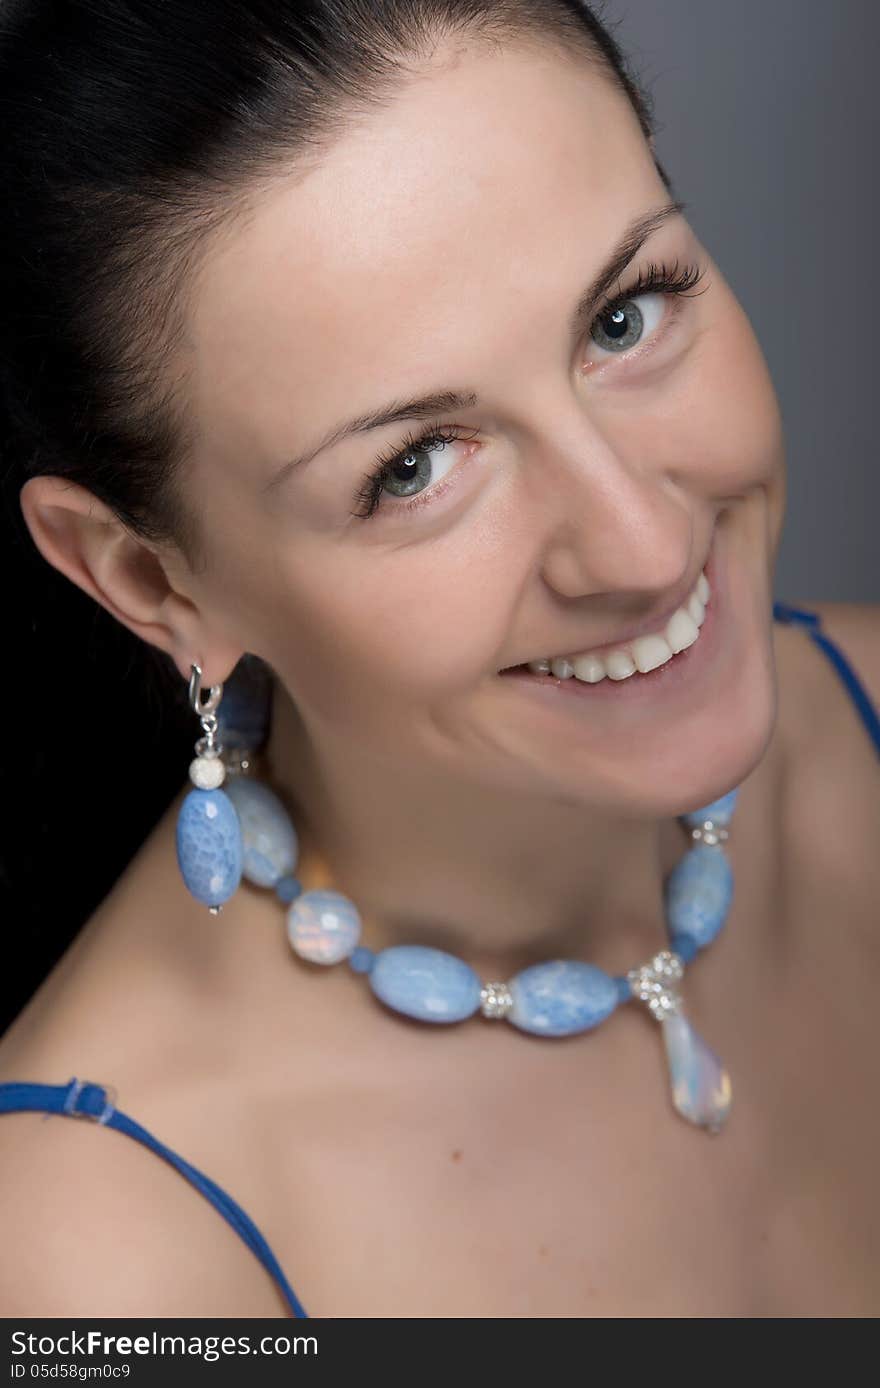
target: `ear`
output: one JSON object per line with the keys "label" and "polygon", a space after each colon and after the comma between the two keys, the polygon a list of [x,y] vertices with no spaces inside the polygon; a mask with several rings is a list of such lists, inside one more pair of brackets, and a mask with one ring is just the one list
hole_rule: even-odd
{"label": "ear", "polygon": [[140,638],[171,655],[183,679],[189,681],[193,661],[201,666],[203,688],[226,681],[243,652],[217,631],[206,614],[172,586],[170,554],[163,563],[156,548],[132,534],[105,504],[80,485],[54,475],[29,478],[20,491],[20,509],[33,539],[42,556]]}

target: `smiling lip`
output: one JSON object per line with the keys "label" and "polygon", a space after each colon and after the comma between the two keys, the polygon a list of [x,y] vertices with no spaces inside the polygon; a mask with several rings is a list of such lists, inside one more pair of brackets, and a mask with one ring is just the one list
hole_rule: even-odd
{"label": "smiling lip", "polygon": [[[684,606],[697,583],[700,573],[704,573],[714,589],[713,579],[715,564],[715,539],[714,532],[708,558],[688,587],[684,587],[678,598],[663,614],[649,618],[628,628],[614,639],[601,645],[585,646],[578,649],[573,655],[590,653],[602,656],[624,644],[640,636],[652,634],[662,634],[667,624],[678,608]],[[504,675],[520,671],[528,671],[528,660],[513,666],[503,668],[498,673]],[[543,657],[533,656],[528,659],[538,659]],[[565,656],[571,660],[574,656]],[[544,675],[544,679],[552,677]]]}
{"label": "smiling lip", "polygon": [[719,653],[719,632],[727,618],[727,580],[718,547],[714,542],[704,570],[712,590],[697,640],[662,665],[646,673],[636,673],[620,681],[607,677],[592,684],[573,677],[564,679],[545,673],[534,673],[527,665],[508,668],[500,673],[506,684],[515,684],[525,693],[563,700],[563,706],[574,707],[577,702],[586,699],[596,708],[605,701],[613,701],[621,708],[628,706],[636,709],[643,700],[657,708],[668,698],[676,698],[702,674],[710,669]]}

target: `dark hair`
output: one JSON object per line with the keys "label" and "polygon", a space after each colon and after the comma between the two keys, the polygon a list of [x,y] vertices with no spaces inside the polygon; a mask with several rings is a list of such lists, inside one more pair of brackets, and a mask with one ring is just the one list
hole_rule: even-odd
{"label": "dark hair", "polygon": [[647,138],[654,133],[649,98],[630,74],[617,43],[589,6],[576,0],[185,0],[109,0],[99,7],[85,0],[5,0],[0,21],[0,179],[6,210],[0,217],[0,453],[7,493],[35,474],[57,474],[81,484],[108,505],[133,533],[153,542],[173,541],[192,562],[199,552],[197,526],[176,485],[191,437],[175,360],[184,329],[186,292],[206,239],[229,220],[245,215],[254,192],[301,160],[313,159],[353,115],[380,101],[443,38],[549,41],[581,53],[625,90]]}

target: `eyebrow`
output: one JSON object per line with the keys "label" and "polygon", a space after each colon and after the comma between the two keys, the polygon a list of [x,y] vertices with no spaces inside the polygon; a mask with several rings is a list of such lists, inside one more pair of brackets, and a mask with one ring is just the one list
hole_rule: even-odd
{"label": "eyebrow", "polygon": [[[428,418],[456,410],[471,408],[478,404],[478,395],[449,387],[403,401],[393,401],[338,425],[328,432],[316,446],[283,464],[270,479],[262,491],[274,489],[286,480],[294,470],[306,464],[318,454],[352,434],[368,432],[403,420]],[[669,220],[684,213],[688,206],[687,202],[676,199],[637,217],[627,228],[605,264],[579,299],[570,318],[570,332],[574,338],[589,324],[598,302],[602,300],[641,249],[647,239]]]}

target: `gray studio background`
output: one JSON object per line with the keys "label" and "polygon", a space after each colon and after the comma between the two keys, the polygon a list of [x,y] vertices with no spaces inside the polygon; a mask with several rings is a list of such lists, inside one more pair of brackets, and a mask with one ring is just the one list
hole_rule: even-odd
{"label": "gray studio background", "polygon": [[788,476],[787,512],[775,582],[775,597],[790,601],[880,601],[880,546],[875,535],[880,506],[880,455],[874,411],[880,403],[876,237],[880,20],[877,0],[607,0],[597,6],[655,101],[658,156],[689,207],[690,222],[745,307],[765,354],[781,404],[785,427]]}

